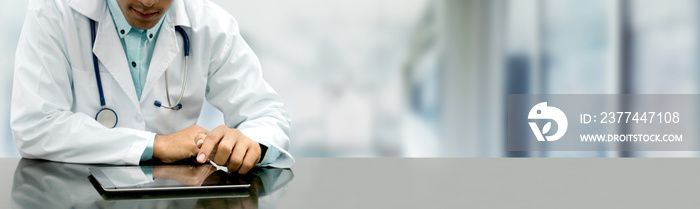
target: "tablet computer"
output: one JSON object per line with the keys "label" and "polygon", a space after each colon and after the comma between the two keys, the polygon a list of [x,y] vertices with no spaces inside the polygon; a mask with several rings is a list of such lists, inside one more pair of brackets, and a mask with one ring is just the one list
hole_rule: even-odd
{"label": "tablet computer", "polygon": [[189,192],[193,191],[202,192],[219,192],[238,191],[245,190],[250,187],[250,182],[252,179],[248,176],[244,176],[229,173],[225,170],[209,164],[204,164],[200,165],[165,165],[143,166],[116,166],[94,167],[87,168],[91,175],[88,179],[102,192],[109,194],[171,193],[174,192]]}

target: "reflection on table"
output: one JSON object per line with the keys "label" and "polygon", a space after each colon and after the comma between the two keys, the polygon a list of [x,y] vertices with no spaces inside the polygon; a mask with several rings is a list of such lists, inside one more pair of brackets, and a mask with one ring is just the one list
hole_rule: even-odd
{"label": "reflection on table", "polygon": [[286,192],[287,184],[295,177],[290,169],[262,168],[257,168],[251,171],[250,178],[251,186],[247,191],[226,193],[208,193],[186,194],[124,196],[114,197],[101,195],[88,180],[88,167],[95,167],[96,165],[73,164],[27,159],[21,159],[15,171],[12,192],[12,208],[19,208],[166,208],[275,208],[278,201]]}

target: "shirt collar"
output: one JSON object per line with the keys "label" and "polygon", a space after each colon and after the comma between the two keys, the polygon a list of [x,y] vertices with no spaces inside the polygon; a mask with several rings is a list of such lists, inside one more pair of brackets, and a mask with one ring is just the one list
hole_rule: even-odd
{"label": "shirt collar", "polygon": [[[108,4],[109,11],[111,12],[113,21],[114,21],[119,37],[123,39],[133,28],[130,25],[126,20],[123,14],[116,1],[117,0],[107,0]],[[166,15],[164,15],[155,26],[150,29],[145,30],[145,34],[146,38],[150,41],[154,39],[162,24],[164,20]],[[136,30],[141,31],[143,30],[133,29]]]}

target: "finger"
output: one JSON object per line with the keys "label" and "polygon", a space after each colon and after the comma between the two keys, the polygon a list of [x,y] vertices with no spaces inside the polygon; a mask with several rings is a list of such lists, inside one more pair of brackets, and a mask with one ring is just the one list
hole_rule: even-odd
{"label": "finger", "polygon": [[209,156],[214,148],[220,141],[224,135],[225,131],[227,131],[228,127],[222,125],[216,128],[207,134],[207,135],[202,145],[196,160],[200,163],[202,163],[206,162],[207,157]]}
{"label": "finger", "polygon": [[217,156],[217,151],[218,145],[216,145],[213,149],[211,153],[209,154],[208,159],[208,160],[213,162],[214,161],[214,157]]}
{"label": "finger", "polygon": [[239,143],[234,146],[233,151],[229,160],[227,167],[230,172],[236,172],[242,165],[244,161],[244,158],[249,149],[248,145],[244,143]]}
{"label": "finger", "polygon": [[178,147],[182,147],[182,149],[183,153],[181,157],[174,161],[177,161],[191,159],[196,159],[196,157],[199,151],[199,148],[194,141],[184,140],[183,138],[182,144],[178,145],[175,145],[171,146],[171,151],[176,149],[179,150]]}
{"label": "finger", "polygon": [[226,165],[229,160],[229,158],[236,143],[236,139],[234,135],[230,132],[229,132],[225,135],[224,135],[217,148],[216,149],[216,154],[214,157],[214,162],[218,165]]}
{"label": "finger", "polygon": [[198,134],[195,138],[196,145],[198,149],[202,149],[201,148],[207,135],[205,134]]}
{"label": "finger", "polygon": [[259,160],[260,156],[260,152],[258,149],[257,154],[255,149],[249,149],[246,153],[241,166],[238,170],[238,173],[242,175],[246,174],[256,165]]}

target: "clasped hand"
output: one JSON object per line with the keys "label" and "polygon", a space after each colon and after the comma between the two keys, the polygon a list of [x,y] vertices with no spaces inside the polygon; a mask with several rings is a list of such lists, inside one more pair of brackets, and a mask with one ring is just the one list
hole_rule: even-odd
{"label": "clasped hand", "polygon": [[259,144],[236,129],[229,128],[222,124],[210,132],[198,125],[194,125],[175,133],[167,135],[156,135],[153,147],[153,158],[161,161],[165,163],[170,163],[184,160],[193,159],[198,163],[206,163],[208,158],[218,165],[225,165],[231,173],[245,174],[257,164],[261,158],[261,149]]}

